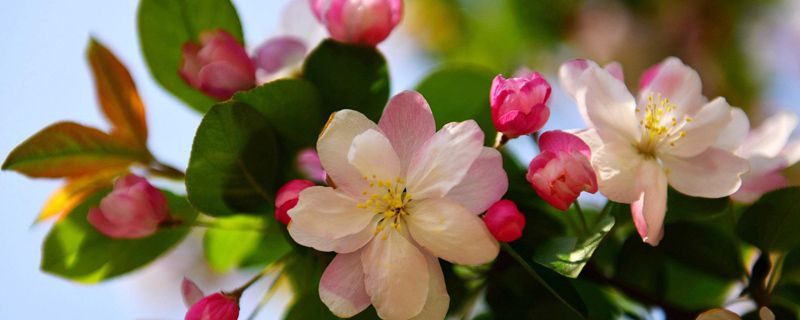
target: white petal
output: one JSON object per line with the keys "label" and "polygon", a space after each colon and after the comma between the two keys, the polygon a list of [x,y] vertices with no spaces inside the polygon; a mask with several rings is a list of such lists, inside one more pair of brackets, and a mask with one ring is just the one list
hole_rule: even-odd
{"label": "white petal", "polygon": [[585,97],[577,100],[585,102],[588,117],[602,139],[606,142],[629,143],[640,139],[639,122],[635,114],[636,103],[633,97],[623,83],[604,70],[597,68],[590,68],[582,77],[582,81],[586,83]]}
{"label": "white petal", "polygon": [[592,126],[591,122],[586,112],[586,103],[581,99],[585,98],[585,94],[586,86],[582,79],[582,76],[589,67],[599,67],[596,63],[590,60],[578,59],[566,62],[559,67],[559,77],[561,86],[565,92],[576,100],[578,109],[582,117],[588,126]]}
{"label": "white petal", "polygon": [[368,185],[358,170],[348,162],[348,153],[354,138],[358,135],[370,129],[378,130],[376,125],[362,114],[352,110],[343,110],[333,114],[318,140],[317,149],[320,161],[328,176],[338,188],[352,195],[359,195]]}
{"label": "white petal", "polygon": [[506,192],[508,188],[508,179],[502,165],[502,156],[496,149],[484,147],[480,155],[472,165],[462,181],[448,193],[446,197],[460,204],[471,213],[475,214],[479,214],[486,211],[491,205],[499,200]]}
{"label": "white petal", "polygon": [[302,245],[313,248],[319,251],[329,252],[346,253],[353,252],[363,247],[372,239],[380,217],[376,215],[367,227],[356,233],[335,239],[331,239],[317,236],[309,232],[302,229],[292,222],[288,226],[288,231],[293,240]]}
{"label": "white petal", "polygon": [[409,215],[406,219],[411,235],[415,241],[435,255],[452,263],[468,265],[479,265],[493,260],[499,252],[499,246],[481,219],[461,206],[445,198],[438,199],[427,199],[413,204],[409,211]]}
{"label": "white petal", "polygon": [[785,146],[781,153],[781,157],[785,158],[786,166],[791,166],[795,164],[800,161],[800,140],[795,140]]}
{"label": "white petal", "polygon": [[335,315],[342,318],[351,317],[366,309],[371,303],[370,299],[365,290],[364,274],[361,261],[361,251],[345,254],[338,254],[326,268],[320,280],[319,290],[319,294],[322,301],[330,310]]}
{"label": "white petal", "polygon": [[590,139],[587,143],[592,149],[592,165],[597,175],[598,183],[598,187],[601,193],[612,201],[623,203],[631,203],[639,198],[640,194],[636,189],[637,172],[644,158],[638,152],[631,144],[619,144],[607,143],[596,149],[589,142],[594,141]]}
{"label": "white petal", "polygon": [[393,181],[400,177],[400,161],[391,144],[387,138],[381,133],[373,129],[369,129],[354,138],[348,154],[348,161],[360,172],[363,177],[371,177],[374,175],[381,180],[388,180]]}
{"label": "white petal", "polygon": [[666,211],[667,191],[667,179],[663,172],[662,168],[654,161],[644,161],[641,166],[638,172],[637,189],[640,194],[639,200],[631,204],[631,210],[636,227],[645,242],[653,246],[657,245],[663,237],[663,224]]}
{"label": "white petal", "polygon": [[287,212],[291,219],[293,225],[314,236],[333,240],[357,233],[361,231],[368,226],[376,215],[368,210],[356,208],[356,201],[347,195],[329,187],[315,186],[303,190],[299,195],[299,200],[296,206]]}
{"label": "white petal", "polygon": [[674,57],[670,57],[660,64],[659,70],[646,87],[641,92],[640,100],[645,100],[652,94],[660,94],[662,98],[668,98],[670,102],[676,105],[680,114],[694,114],[704,104],[705,99],[702,95],[702,84],[698,73],[693,69],[685,64],[679,59]]}
{"label": "white petal", "polygon": [[425,144],[436,132],[436,125],[432,113],[428,104],[422,95],[413,91],[405,91],[398,94],[391,99],[384,110],[378,125],[382,131],[389,140],[397,153],[400,159],[404,172],[415,152]]}
{"label": "white petal", "polygon": [[710,198],[718,198],[727,196],[738,190],[741,184],[741,175],[749,171],[749,165],[746,160],[738,157],[727,151],[710,147],[708,150],[692,158],[682,158],[667,156],[660,157],[667,172],[670,185],[678,191],[691,196]]}
{"label": "white petal", "polygon": [[423,199],[431,197],[443,197],[454,187],[459,184],[466,174],[472,164],[482,151],[484,135],[475,121],[469,120],[458,123],[450,123],[446,125],[432,137],[423,147],[418,150],[409,166],[407,177],[407,183],[408,189],[413,199]]}
{"label": "white petal", "polygon": [[383,319],[408,319],[419,314],[422,310],[428,295],[429,285],[429,273],[424,254],[414,245],[392,227],[388,227],[369,243],[362,254],[361,260],[365,275],[365,287],[368,294],[379,315]]}
{"label": "white petal", "polygon": [[662,145],[662,151],[678,157],[691,157],[701,153],[707,149],[716,142],[720,134],[728,125],[731,121],[731,109],[724,98],[716,98],[701,108],[697,114],[693,117],[691,122],[687,123],[682,130],[686,135],[674,142],[674,147],[668,144]]}
{"label": "white petal", "polygon": [[725,129],[720,134],[713,146],[724,150],[733,151],[740,147],[747,135],[750,127],[749,120],[745,112],[741,109],[736,107],[731,107],[731,120]]}
{"label": "white petal", "polygon": [[759,155],[767,157],[773,157],[778,155],[787,143],[792,132],[796,127],[798,123],[798,117],[792,112],[784,111],[769,118],[765,121],[757,128],[751,131],[737,153],[743,156],[748,157],[752,155]]}
{"label": "white petal", "polygon": [[425,255],[429,273],[429,286],[427,299],[421,312],[410,320],[421,320],[444,319],[446,316],[449,306],[450,298],[447,292],[443,275],[440,264],[437,258],[427,254]]}

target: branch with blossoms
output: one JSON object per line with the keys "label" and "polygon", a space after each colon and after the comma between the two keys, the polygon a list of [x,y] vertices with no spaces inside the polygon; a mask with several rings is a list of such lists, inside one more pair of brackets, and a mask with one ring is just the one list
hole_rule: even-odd
{"label": "branch with blossoms", "polygon": [[[739,319],[730,306],[741,303],[763,319],[775,318],[774,310],[800,310],[797,300],[800,241],[799,187],[790,186],[782,171],[800,160],[800,143],[788,140],[799,119],[793,113],[779,113],[752,131],[746,114],[721,97],[707,99],[697,72],[677,58],[668,58],[643,73],[635,96],[626,85],[618,62],[602,67],[591,60],[571,60],[560,66],[556,88],[539,72],[522,71],[508,78],[476,66],[445,66],[428,75],[416,88],[391,95],[385,58],[375,46],[387,38],[403,17],[403,1],[315,0],[291,3],[300,12],[286,19],[315,18],[319,30],[285,31],[247,53],[237,12],[228,0],[141,0],[138,15],[141,48],[153,76],[164,89],[203,114],[185,171],[165,164],[148,149],[146,112],[129,72],[110,50],[93,38],[87,52],[102,113],[112,127],[108,132],[72,122],[58,122],[33,135],[9,154],[2,167],[35,178],[59,178],[66,182],[45,205],[36,222],[53,221],[43,248],[42,271],[77,282],[96,283],[123,276],[154,261],[195,232],[203,234],[203,255],[212,271],[261,270],[250,280],[234,288],[218,288],[206,295],[192,280],[184,279],[180,289],[187,307],[186,319],[244,319],[238,302],[259,280],[273,283],[261,294],[263,304],[280,288],[288,288],[294,297],[283,316],[287,319],[405,319],[650,318],[657,309],[669,318]],[[572,97],[587,126],[543,131],[551,116],[550,96],[557,89]],[[539,150],[535,155],[517,151],[526,144]],[[169,180],[182,182],[182,188],[168,190]],[[327,31],[329,40],[314,36]]]}

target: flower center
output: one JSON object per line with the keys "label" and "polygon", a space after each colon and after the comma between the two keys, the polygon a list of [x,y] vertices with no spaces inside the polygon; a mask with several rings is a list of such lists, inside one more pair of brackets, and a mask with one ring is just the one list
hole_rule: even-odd
{"label": "flower center", "polygon": [[642,135],[640,142],[636,146],[640,153],[648,157],[655,158],[657,149],[665,145],[674,147],[676,142],[686,136],[686,131],[682,130],[685,125],[694,120],[690,117],[684,115],[682,119],[678,119],[673,113],[678,107],[670,102],[668,98],[663,98],[659,92],[648,96],[648,101],[644,109],[637,108],[635,112],[640,113],[640,124]]}
{"label": "flower center", "polygon": [[404,182],[400,177],[393,180],[379,180],[374,174],[371,178],[366,176],[363,178],[369,183],[369,188],[362,192],[362,196],[369,196],[363,201],[357,203],[356,207],[362,209],[366,209],[381,217],[374,232],[376,234],[380,233],[388,225],[398,230],[402,228],[403,217],[408,215],[407,206],[412,199],[405,186]]}

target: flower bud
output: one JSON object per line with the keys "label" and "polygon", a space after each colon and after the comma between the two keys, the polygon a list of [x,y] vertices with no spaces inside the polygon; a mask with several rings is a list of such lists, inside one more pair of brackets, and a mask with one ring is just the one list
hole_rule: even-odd
{"label": "flower bud", "polygon": [[239,307],[237,298],[220,293],[215,293],[204,298],[195,303],[188,311],[185,317],[185,320],[237,320],[239,315]]}
{"label": "flower bud", "polygon": [[526,177],[538,195],[555,208],[565,211],[570,207],[571,203],[575,201],[581,192],[595,193],[598,188],[596,176],[590,162],[591,153],[588,145],[579,138],[571,134],[559,131],[547,131],[540,136],[539,143],[541,153],[531,161]]}
{"label": "flower bud", "polygon": [[324,182],[327,176],[326,173],[322,167],[320,159],[316,151],[312,148],[308,148],[300,151],[297,156],[297,166],[300,171],[304,174],[306,178],[316,181],[320,182]]}
{"label": "flower bud", "polygon": [[149,183],[146,179],[135,175],[128,175],[116,181],[113,191],[100,201],[99,208],[92,208],[89,212],[87,218],[92,225],[100,232],[112,238],[130,239],[146,237],[157,231],[159,224],[169,217],[167,201],[163,194]]}
{"label": "flower bud", "polygon": [[306,188],[314,186],[314,182],[306,180],[296,179],[288,182],[278,190],[275,203],[276,204],[275,217],[277,220],[284,224],[288,224],[291,219],[288,215],[287,212],[297,204],[300,192]]}
{"label": "flower bud", "polygon": [[201,43],[199,44],[192,42],[185,43],[182,48],[182,66],[179,72],[180,76],[193,87],[216,99],[223,100],[230,98],[235,92],[252,88],[255,84],[255,68],[253,63],[244,48],[233,36],[222,30],[215,30],[202,33],[200,37]]}
{"label": "flower bud", "polygon": [[201,289],[197,286],[195,282],[185,277],[184,277],[181,283],[181,294],[185,305],[190,308],[193,305],[202,299],[205,295]]}
{"label": "flower bud", "polygon": [[403,5],[402,0],[309,0],[313,13],[320,22],[325,25],[332,38],[340,42],[374,46],[386,39],[402,17]]}
{"label": "flower bud", "polygon": [[509,200],[503,199],[493,204],[487,211],[483,218],[484,221],[491,234],[500,242],[509,242],[517,240],[522,236],[522,232],[525,226],[525,217],[518,209],[515,203]]}
{"label": "flower bud", "polygon": [[511,138],[532,133],[542,128],[549,118],[550,112],[547,105],[551,92],[551,88],[548,82],[536,71],[525,77],[517,77],[506,79],[499,75],[493,80],[490,96],[492,119],[496,129],[507,137]]}
{"label": "flower bud", "polygon": [[253,58],[257,71],[257,75],[258,83],[263,83],[283,77],[289,77],[299,73],[301,68],[302,62],[307,52],[306,46],[302,40],[292,36],[280,36],[268,40],[258,47],[255,52]]}

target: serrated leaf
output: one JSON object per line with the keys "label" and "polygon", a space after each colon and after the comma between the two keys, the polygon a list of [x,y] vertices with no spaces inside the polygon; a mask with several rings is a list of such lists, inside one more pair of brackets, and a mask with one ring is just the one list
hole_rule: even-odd
{"label": "serrated leaf", "polygon": [[197,41],[202,32],[218,29],[224,30],[244,44],[242,30],[238,16],[234,7],[229,0],[142,0],[139,5],[138,14],[138,27],[140,44],[147,64],[153,76],[160,85],[193,108],[201,112],[207,112],[216,101],[188,85],[180,76],[178,72],[181,66],[181,48],[184,43],[191,41]]}
{"label": "serrated leaf", "polygon": [[117,136],[132,142],[141,147],[146,148],[148,133],[144,106],[129,72],[123,64],[117,59],[113,53],[95,39],[91,39],[87,52],[87,56],[93,73],[98,99],[104,114],[113,126],[112,135]]}
{"label": "serrated leaf", "polygon": [[609,216],[604,218],[595,225],[586,236],[581,238],[568,236],[555,238],[547,242],[537,249],[533,257],[534,261],[563,275],[572,278],[577,278],[581,271],[601,242],[614,225],[615,221],[613,217]]}
{"label": "serrated leaf", "polygon": [[291,251],[292,247],[285,238],[276,220],[270,216],[250,216],[238,215],[229,217],[214,219],[214,226],[206,231],[203,242],[205,257],[212,269],[217,272],[223,273],[235,268],[250,265],[267,265],[272,264]]}
{"label": "serrated leaf", "polygon": [[150,158],[149,153],[145,150],[119,140],[99,130],[71,122],[60,122],[45,128],[23,142],[11,152],[2,166],[2,170],[13,170],[31,177],[47,177],[51,178],[68,177],[75,177],[107,169],[124,168],[135,162],[147,163]]}
{"label": "serrated leaf", "polygon": [[[41,270],[68,279],[84,283],[94,283],[122,275],[142,267],[161,256],[186,236],[191,229],[185,226],[163,229],[150,236],[139,239],[111,239],[100,233],[87,221],[87,214],[90,208],[98,206],[100,201],[110,190],[94,194],[72,211],[66,218],[55,225],[46,238],[43,247]],[[198,215],[184,198],[162,190],[168,201],[171,216],[190,225]]]}
{"label": "serrated leaf", "polygon": [[765,194],[742,214],[737,226],[737,233],[744,240],[766,251],[780,251],[785,252],[800,247],[800,226],[800,187],[789,187]]}

